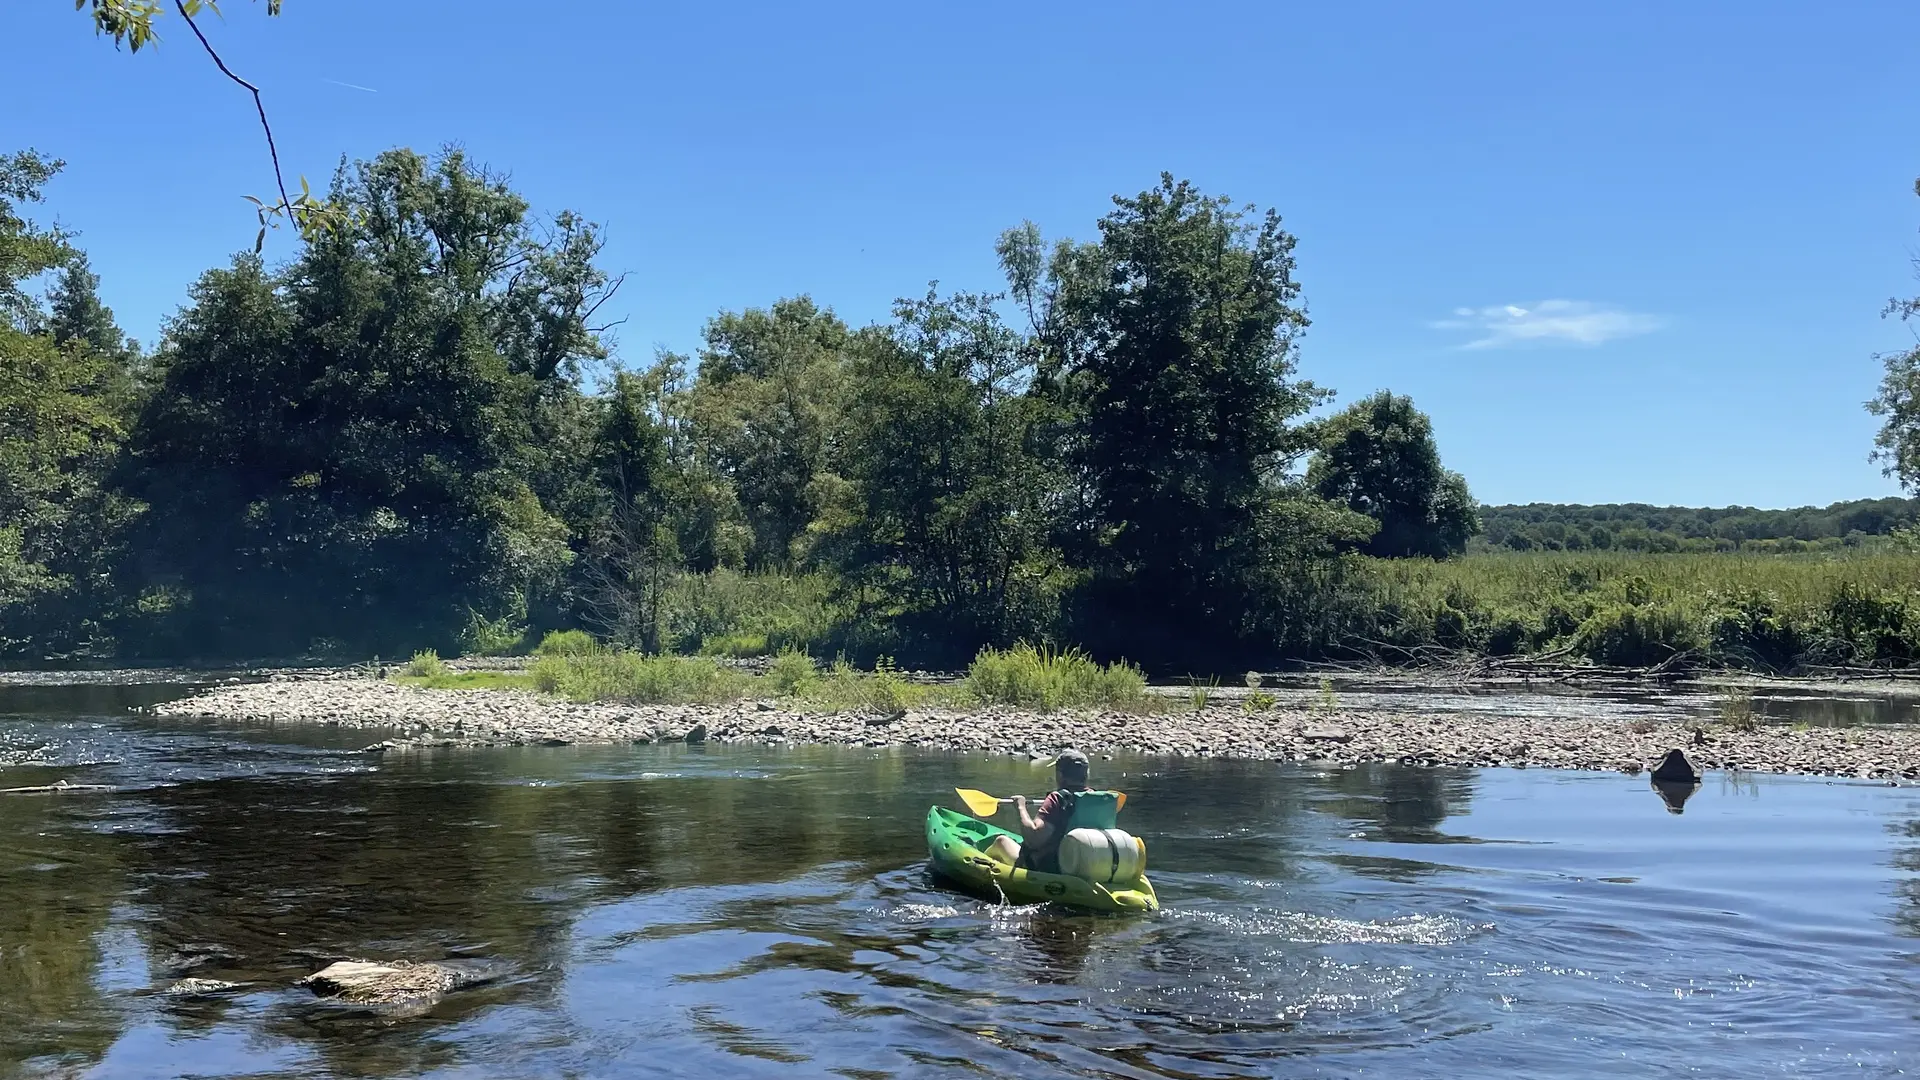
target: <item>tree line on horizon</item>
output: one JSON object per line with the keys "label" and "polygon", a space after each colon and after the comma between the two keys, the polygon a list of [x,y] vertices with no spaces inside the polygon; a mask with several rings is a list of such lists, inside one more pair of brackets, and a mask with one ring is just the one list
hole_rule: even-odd
{"label": "tree line on horizon", "polygon": [[1479,506],[1482,533],[1469,544],[1469,550],[1570,551],[1797,553],[1858,546],[1873,538],[1890,536],[1913,528],[1920,519],[1920,499],[1891,497],[1837,502],[1824,507],[1762,509],[1740,506],[1702,508],[1640,504],[1568,504],[1540,503]]}
{"label": "tree line on horizon", "polygon": [[1289,236],[1275,213],[1234,205],[1172,178],[1114,203],[1092,242],[1047,241],[1031,223],[1005,232],[996,247],[1007,281],[995,293],[937,291],[897,301],[890,323],[855,328],[803,295],[711,319],[698,352],[631,367],[610,354],[595,315],[619,283],[599,262],[599,229],[572,212],[541,219],[503,179],[453,151],[432,157],[400,149],[340,168],[327,196],[346,224],[302,235],[296,255],[274,267],[249,251],[199,277],[151,350],[116,327],[75,239],[26,216],[61,163],[29,151],[0,158],[0,647],[13,656],[265,657],[495,646],[544,629],[582,625],[645,650],[661,649],[664,611],[688,577],[721,571],[823,578],[845,617],[836,645],[855,651],[950,657],[1017,640],[1067,641],[1152,663],[1273,654],[1325,637],[1328,597],[1356,557],[1457,554],[1478,527],[1466,481],[1441,466],[1430,423],[1406,397],[1381,392],[1315,420],[1332,395],[1296,371],[1304,317]]}

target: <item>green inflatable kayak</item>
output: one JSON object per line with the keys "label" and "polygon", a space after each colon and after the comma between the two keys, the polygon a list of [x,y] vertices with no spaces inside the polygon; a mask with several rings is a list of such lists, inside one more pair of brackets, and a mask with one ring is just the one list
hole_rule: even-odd
{"label": "green inflatable kayak", "polygon": [[1021,836],[962,813],[936,806],[929,809],[926,824],[926,836],[932,865],[937,873],[985,897],[1016,903],[1052,902],[1102,912],[1151,912],[1159,910],[1158,897],[1144,874],[1124,887],[1110,888],[1082,878],[1012,867],[983,853],[995,836],[1006,835],[1020,843]]}

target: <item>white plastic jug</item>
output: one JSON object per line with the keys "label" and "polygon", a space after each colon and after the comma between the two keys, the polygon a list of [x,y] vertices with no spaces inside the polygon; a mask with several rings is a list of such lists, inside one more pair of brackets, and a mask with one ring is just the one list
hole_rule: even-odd
{"label": "white plastic jug", "polygon": [[1145,869],[1145,842],[1119,829],[1100,829],[1081,828],[1072,830],[1062,839],[1059,850],[1059,863],[1062,873],[1105,885],[1129,883],[1139,878]]}

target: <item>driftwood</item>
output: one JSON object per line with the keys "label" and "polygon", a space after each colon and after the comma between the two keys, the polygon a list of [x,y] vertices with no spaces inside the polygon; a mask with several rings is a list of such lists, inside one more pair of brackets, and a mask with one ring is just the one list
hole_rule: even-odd
{"label": "driftwood", "polygon": [[0,794],[52,794],[98,792],[110,792],[116,790],[116,785],[92,784],[73,784],[63,780],[49,785],[34,786],[0,789]]}

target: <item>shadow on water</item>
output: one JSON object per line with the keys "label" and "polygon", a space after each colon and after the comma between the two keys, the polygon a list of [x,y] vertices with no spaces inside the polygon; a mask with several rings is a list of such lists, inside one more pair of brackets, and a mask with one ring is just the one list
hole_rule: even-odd
{"label": "shadow on water", "polygon": [[[1148,838],[1164,913],[1140,919],[993,905],[935,888],[926,873],[919,820],[958,785],[1038,795],[1048,775],[1021,759],[808,748],[567,747],[435,752],[376,759],[350,752],[366,735],[316,731],[46,717],[0,722],[8,745],[92,745],[109,765],[0,764],[0,786],[67,768],[119,776],[121,791],[0,799],[0,1073],[99,1076],[517,1076],[726,1075],[1141,1077],[1591,1075],[1598,1053],[1629,1055],[1640,1075],[1680,1074],[1703,1063],[1753,1073],[1790,1059],[1802,1075],[1902,1068],[1920,1037],[1920,994],[1910,980],[1920,922],[1920,808],[1909,789],[1711,776],[1676,818],[1637,778],[1530,770],[1330,769],[1205,759],[1096,761],[1096,779],[1130,793],[1124,824]],[[452,960],[483,966],[499,978],[405,1014],[316,1000],[294,981],[337,958]],[[221,994],[170,997],[164,989],[187,977],[241,984]]]}

